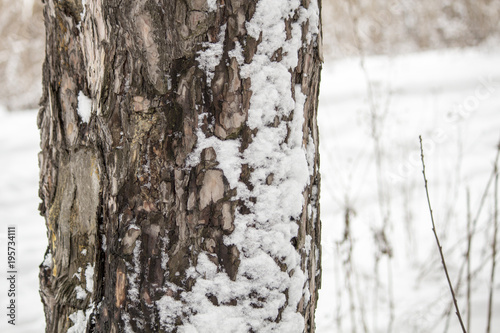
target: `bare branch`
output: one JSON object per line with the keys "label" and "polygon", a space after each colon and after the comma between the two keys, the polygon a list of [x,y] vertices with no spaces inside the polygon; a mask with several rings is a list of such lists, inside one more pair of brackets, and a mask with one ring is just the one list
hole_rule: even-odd
{"label": "bare branch", "polygon": [[493,301],[493,293],[495,281],[496,256],[497,246],[498,221],[498,161],[495,165],[495,173],[494,196],[494,228],[492,250],[492,264],[490,280],[489,298],[488,311],[488,321],[486,333],[490,333],[492,313]]}
{"label": "bare branch", "polygon": [[422,170],[424,181],[427,199],[429,209],[431,218],[432,225],[432,229],[434,234],[441,258],[441,260],[445,273],[450,290],[455,307],[457,316],[461,325],[463,332],[467,333],[465,326],[464,326],[456,298],[452,283],[450,279],[444,256],[442,249],[436,229],[430,200],[428,188],[428,182],[426,176],[425,170],[424,155],[422,141],[422,137],[419,135],[422,166]]}

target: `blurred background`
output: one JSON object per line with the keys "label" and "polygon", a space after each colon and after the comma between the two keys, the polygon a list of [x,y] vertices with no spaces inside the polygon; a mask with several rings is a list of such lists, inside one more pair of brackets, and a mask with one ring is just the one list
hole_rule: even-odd
{"label": "blurred background", "polygon": [[41,95],[41,81],[42,65],[44,57],[44,36],[45,32],[43,22],[42,11],[43,5],[41,1],[29,0],[10,1],[6,0],[0,0],[0,87],[0,104],[11,110],[15,110],[31,108],[36,108]]}
{"label": "blurred background", "polygon": [[367,55],[380,54],[394,55],[404,53],[443,48],[477,46],[493,36],[499,36],[500,2],[493,0],[420,0],[325,0],[323,4],[325,47],[332,58],[336,59],[363,54]]}
{"label": "blurred background", "polygon": [[[500,133],[500,0],[323,0],[324,65],[322,75],[319,117],[321,140],[323,251],[323,281],[317,313],[317,333],[348,332],[376,333],[381,332],[460,332],[432,231],[422,177],[418,136],[423,135],[430,192],[438,231],[465,323],[471,332],[498,332],[500,328],[500,290],[497,248],[498,214],[498,154]],[[43,3],[34,0],[0,1],[0,167],[0,202],[0,242],[6,241],[4,224],[18,225],[19,249],[19,322],[15,329],[0,322],[1,332],[43,332],[44,320],[38,293],[38,265],[42,262],[46,244],[44,220],[38,214],[38,167],[39,135],[36,125],[36,115],[41,92],[41,73],[44,51]],[[1,278],[0,290],[5,290],[5,280]]]}
{"label": "blurred background", "polygon": [[[393,55],[435,49],[476,46],[499,36],[500,2],[495,0],[420,0],[323,0],[323,25],[325,56],[328,61],[363,55]],[[41,66],[44,55],[44,30],[42,12],[43,5],[41,0],[20,0],[16,1],[0,0],[0,79],[0,104],[11,110],[37,107],[41,89]]]}

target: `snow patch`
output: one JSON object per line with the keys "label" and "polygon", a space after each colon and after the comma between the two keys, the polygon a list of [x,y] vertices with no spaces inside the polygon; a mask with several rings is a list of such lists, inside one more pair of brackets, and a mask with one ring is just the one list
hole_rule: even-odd
{"label": "snow patch", "polygon": [[129,313],[125,312],[122,312],[121,317],[124,323],[125,327],[124,331],[126,332],[124,333],[135,333],[130,324],[130,317]]}
{"label": "snow patch", "polygon": [[76,286],[75,289],[77,295],[77,299],[84,300],[87,296],[87,292],[80,286]]}
{"label": "snow patch", "polygon": [[88,123],[90,119],[92,110],[92,100],[86,96],[84,94],[81,90],[78,95],[78,106],[77,110],[79,115],[84,123]]}
{"label": "snow patch", "polygon": [[78,310],[78,311],[73,313],[69,315],[70,320],[75,324],[69,328],[67,332],[70,333],[85,333],[86,329],[87,322],[87,318],[82,310]]}
{"label": "snow patch", "polygon": [[82,0],[82,5],[83,9],[81,13],[80,14],[80,21],[77,26],[77,28],[81,33],[81,24],[84,20],[86,14],[86,10],[87,0]]}
{"label": "snow patch", "polygon": [[217,5],[217,0],[207,0],[207,3],[209,11],[210,12],[216,11],[218,6]]}
{"label": "snow patch", "polygon": [[102,241],[101,248],[104,252],[107,250],[106,240],[107,241],[106,237],[103,233],[102,237]]}
{"label": "snow patch", "polygon": [[87,324],[90,316],[94,308],[94,304],[92,303],[91,303],[85,312],[83,310],[79,310],[69,315],[69,319],[73,322],[74,325],[70,327],[67,331],[67,333],[85,333],[86,331]]}
{"label": "snow patch", "polygon": [[307,255],[309,255],[310,251],[311,251],[312,237],[311,235],[306,235],[305,240],[305,245],[304,247]]}
{"label": "snow patch", "polygon": [[[166,251],[162,251],[161,256],[161,267],[163,271],[164,271],[167,276],[168,273],[167,266],[169,258],[168,253],[167,255]],[[169,238],[166,236],[162,237],[160,237],[160,238],[164,245],[164,249],[165,247],[166,249],[169,244]]]}
{"label": "snow patch", "polygon": [[46,267],[51,268],[53,264],[52,259],[52,255],[50,251],[45,255],[45,256],[44,260],[42,264],[42,265]]}
{"label": "snow patch", "polygon": [[240,66],[243,65],[244,61],[243,49],[239,41],[235,41],[235,47],[234,49],[229,51],[228,54],[230,58],[234,57],[237,61],[237,62]]}
{"label": "snow patch", "polygon": [[93,292],[93,285],[94,269],[94,265],[92,265],[88,264],[86,269],[85,272],[86,286],[86,290],[91,293]]}
{"label": "snow patch", "polygon": [[159,311],[160,323],[167,331],[174,330],[176,325],[176,319],[181,315],[183,306],[182,302],[176,300],[170,296],[166,295],[156,302]]}
{"label": "snow patch", "polygon": [[237,187],[239,178],[241,171],[241,164],[242,162],[239,150],[241,143],[239,140],[221,140],[214,136],[207,138],[204,133],[200,129],[206,114],[200,115],[197,133],[198,140],[197,145],[193,152],[186,158],[186,166],[191,167],[200,163],[201,159],[201,152],[206,148],[212,147],[216,153],[220,168],[224,171],[224,175],[227,179],[231,187]]}
{"label": "snow patch", "polygon": [[209,42],[203,43],[204,50],[198,52],[198,56],[195,61],[198,61],[198,67],[203,70],[204,70],[207,78],[207,84],[209,87],[214,76],[215,67],[219,64],[223,54],[223,48],[225,37],[226,27],[225,23],[221,28],[218,37],[218,43],[211,43]]}
{"label": "snow patch", "polygon": [[[140,257],[141,249],[140,251],[141,244],[141,240],[135,240],[135,246],[133,252],[133,266],[127,263],[127,269],[133,271],[128,274],[128,280],[129,284],[128,293],[130,298],[133,303],[139,303],[139,287],[137,283],[137,277],[141,274]],[[129,228],[139,228],[132,224]]]}

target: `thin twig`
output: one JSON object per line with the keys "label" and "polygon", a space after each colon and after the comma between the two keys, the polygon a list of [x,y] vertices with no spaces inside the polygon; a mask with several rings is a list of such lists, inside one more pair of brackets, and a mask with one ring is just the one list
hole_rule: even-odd
{"label": "thin twig", "polygon": [[[471,280],[477,279],[479,275],[480,275],[492,258],[492,254],[485,256],[477,266],[471,273]],[[439,322],[446,318],[446,328],[444,332],[447,332],[449,329],[449,320],[452,307],[453,309],[454,304],[451,299],[445,310],[434,326],[437,326]],[[461,286],[461,280],[459,279],[455,285],[454,289],[455,293],[458,297],[465,295],[465,293],[462,295],[460,290]],[[465,269],[465,264],[462,268]],[[498,262],[498,256],[496,260]],[[474,291],[474,288],[471,290]]]}
{"label": "thin twig", "polygon": [[336,251],[337,256],[334,259],[334,274],[336,290],[336,297],[337,299],[335,315],[337,328],[337,331],[340,332],[342,331],[342,287],[340,262],[342,261],[342,258],[340,250],[340,244],[336,244],[333,251]]}
{"label": "thin twig", "polygon": [[488,315],[488,321],[486,333],[490,333],[492,313],[493,301],[493,294],[495,279],[496,258],[497,244],[498,222],[498,162],[495,166],[495,172],[496,172],[494,188],[494,231],[493,235],[492,256],[492,264],[490,280],[489,298]]}
{"label": "thin twig", "polygon": [[[471,302],[471,262],[470,253],[468,250],[466,259],[467,265],[467,329],[470,333],[471,311],[472,313]],[[472,239],[471,221],[470,192],[468,188],[467,189],[467,228],[468,248],[470,248]]]}
{"label": "thin twig", "polygon": [[419,135],[422,166],[422,172],[424,180],[425,187],[428,205],[431,217],[432,227],[441,258],[442,263],[450,290],[455,307],[456,311],[456,314],[458,318],[464,333],[468,333],[467,332],[464,325],[462,319],[460,312],[451,281],[449,275],[441,245],[438,237],[435,225],[429,194],[428,187],[428,182],[426,177],[425,168],[423,146],[422,141],[422,137]]}

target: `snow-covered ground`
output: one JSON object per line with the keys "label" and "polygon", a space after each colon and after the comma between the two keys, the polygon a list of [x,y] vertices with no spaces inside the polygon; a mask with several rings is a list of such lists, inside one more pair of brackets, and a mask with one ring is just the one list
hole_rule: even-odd
{"label": "snow-covered ground", "polygon": [[[453,282],[457,280],[466,249],[467,231],[466,188],[470,190],[470,205],[473,217],[478,210],[482,194],[492,171],[500,129],[500,47],[439,51],[395,57],[370,57],[365,60],[365,71],[361,69],[358,58],[325,64],[322,76],[319,119],[321,139],[323,249],[323,281],[317,313],[317,332],[388,332],[391,303],[393,308],[392,332],[444,332],[444,320],[439,320],[451,301],[432,232],[422,179],[419,157],[418,136],[423,135],[430,194],[437,225]],[[0,331],[22,333],[43,332],[44,320],[38,290],[38,265],[42,262],[46,244],[44,220],[38,215],[38,165],[39,135],[36,126],[36,111],[9,113],[0,109],[0,248],[5,253],[0,256],[0,308],[6,309],[6,239],[7,225],[16,225],[18,236],[17,326],[7,326],[6,310],[1,312]],[[472,281],[472,331],[485,331],[491,258],[493,195],[490,187],[474,236],[471,260],[472,271],[477,272]],[[492,333],[500,328],[500,286],[497,281],[493,318]],[[462,315],[466,320],[465,277],[458,297]],[[457,321],[452,312],[449,332],[458,332]],[[349,211],[349,232],[344,242],[346,211]],[[392,252],[391,261],[385,253]]]}
{"label": "snow-covered ground", "polygon": [[[0,277],[0,309],[0,332],[27,333],[44,332],[44,321],[43,312],[38,291],[38,266],[42,263],[47,242],[44,221],[38,212],[38,168],[39,134],[36,124],[36,111],[26,111],[9,113],[0,109]],[[17,269],[18,273],[17,288],[17,317],[15,328],[7,324],[7,287],[6,272],[7,250],[6,237],[8,224],[17,226]]]}
{"label": "snow-covered ground", "polygon": [[[496,47],[474,49],[437,51],[394,57],[373,57],[366,59],[363,70],[358,59],[349,59],[325,65],[322,75],[319,119],[321,139],[323,280],[317,315],[318,332],[390,332],[389,327],[392,302],[393,312],[392,332],[444,332],[445,321],[441,319],[451,300],[432,230],[422,177],[419,147],[419,134],[423,137],[429,190],[437,226],[446,257],[452,281],[457,281],[466,250],[467,222],[466,188],[470,190],[470,204],[473,218],[478,210],[481,197],[491,173],[500,135],[500,49]],[[490,189],[477,225],[477,232],[473,239],[471,270],[482,267],[472,281],[471,331],[485,332],[491,259],[493,197]],[[492,333],[500,330],[500,293],[494,303]],[[457,319],[452,312],[449,332],[458,332]],[[466,320],[466,299],[461,296],[459,300],[462,316]],[[347,209],[349,213],[349,236],[343,242]],[[459,295],[464,295],[466,288],[463,282]],[[497,281],[496,292],[500,291]]]}

